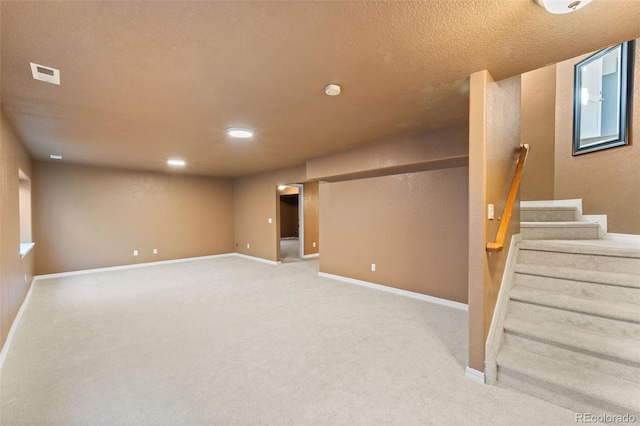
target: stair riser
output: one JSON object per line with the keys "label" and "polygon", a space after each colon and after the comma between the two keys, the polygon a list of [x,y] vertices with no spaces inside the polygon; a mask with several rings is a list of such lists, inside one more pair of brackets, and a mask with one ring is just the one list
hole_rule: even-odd
{"label": "stair riser", "polygon": [[590,370],[594,370],[623,379],[640,383],[640,370],[639,366],[620,360],[614,360],[604,356],[597,356],[577,350],[566,348],[554,343],[533,340],[527,336],[522,336],[506,332],[504,336],[504,345],[513,347],[539,355],[568,362],[574,365],[579,365]]}
{"label": "stair riser", "polygon": [[601,256],[590,254],[582,254],[558,252],[533,250],[520,248],[518,259],[518,263],[533,264],[581,269],[588,270],[594,270],[606,272],[616,272],[623,273],[640,274],[640,261],[636,258]]}
{"label": "stair riser", "polygon": [[521,221],[526,222],[548,222],[571,221],[578,221],[576,210],[535,210],[521,209],[520,214]]}
{"label": "stair riser", "polygon": [[602,300],[640,304],[640,289],[636,288],[631,288],[569,280],[563,279],[516,273],[515,278],[516,286],[520,286],[555,292],[580,297],[590,297]]}
{"label": "stair riser", "polygon": [[619,415],[631,414],[638,418],[640,413],[635,411],[629,412],[629,410],[618,406],[612,405],[565,388],[559,387],[536,379],[504,367],[498,366],[498,385],[517,390],[566,408],[578,413],[585,413]]}
{"label": "stair riser", "polygon": [[563,324],[571,325],[583,328],[589,330],[621,337],[640,340],[640,324],[637,324],[584,314],[547,307],[529,304],[515,301],[511,301],[509,305],[509,314],[512,313],[521,317],[530,318],[538,318]]}
{"label": "stair riser", "polygon": [[521,226],[521,232],[522,238],[526,240],[579,240],[598,239],[598,227],[569,227],[565,228],[557,227],[527,227]]}

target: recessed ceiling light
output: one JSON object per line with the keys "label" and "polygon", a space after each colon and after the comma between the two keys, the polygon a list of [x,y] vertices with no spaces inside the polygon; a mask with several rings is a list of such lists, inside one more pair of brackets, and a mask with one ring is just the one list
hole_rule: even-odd
{"label": "recessed ceiling light", "polygon": [[325,86],[325,93],[329,96],[336,96],[340,94],[341,92],[341,88],[339,85],[335,84],[329,84]]}
{"label": "recessed ceiling light", "polygon": [[50,157],[51,159],[60,160],[63,158],[62,155],[55,154],[51,154]]}
{"label": "recessed ceiling light", "polygon": [[254,132],[250,129],[237,127],[226,128],[226,133],[231,136],[237,138],[250,138],[250,137],[254,136]]}
{"label": "recessed ceiling light", "polygon": [[169,159],[168,161],[167,159],[167,164],[171,166],[182,167],[186,165],[186,161],[179,159]]}
{"label": "recessed ceiling light", "polygon": [[60,71],[57,69],[37,64],[31,62],[30,65],[32,73],[32,77],[37,80],[46,82],[58,85],[60,85]]}
{"label": "recessed ceiling light", "polygon": [[548,12],[555,14],[562,14],[572,12],[582,8],[583,7],[588,4],[592,0],[535,0],[535,2],[539,4],[545,8]]}

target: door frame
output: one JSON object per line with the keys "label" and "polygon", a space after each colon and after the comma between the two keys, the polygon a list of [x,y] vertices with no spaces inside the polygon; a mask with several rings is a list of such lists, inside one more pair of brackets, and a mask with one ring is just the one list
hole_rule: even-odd
{"label": "door frame", "polygon": [[[304,258],[304,185],[300,183],[289,183],[283,184],[276,185],[277,207],[279,213],[280,193],[278,188],[279,186],[292,187],[298,187],[298,228],[299,250],[299,258]],[[280,249],[281,233],[281,221],[280,214],[277,214],[277,226],[276,230],[277,234],[277,248],[278,258],[281,257]]]}
{"label": "door frame", "polygon": [[304,258],[304,207],[303,202],[304,188],[304,184],[290,184],[287,186],[293,186],[298,187],[298,227],[299,249],[299,258]]}

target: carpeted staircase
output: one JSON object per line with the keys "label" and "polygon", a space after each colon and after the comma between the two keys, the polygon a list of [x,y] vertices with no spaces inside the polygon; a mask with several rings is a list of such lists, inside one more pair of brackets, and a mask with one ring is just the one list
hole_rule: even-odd
{"label": "carpeted staircase", "polygon": [[523,239],[516,247],[516,259],[501,336],[503,340],[497,355],[497,384],[525,392],[581,413],[620,415],[629,414],[640,420],[640,236],[606,234],[606,216],[582,216],[580,199],[557,202],[523,202],[521,206],[521,231]]}

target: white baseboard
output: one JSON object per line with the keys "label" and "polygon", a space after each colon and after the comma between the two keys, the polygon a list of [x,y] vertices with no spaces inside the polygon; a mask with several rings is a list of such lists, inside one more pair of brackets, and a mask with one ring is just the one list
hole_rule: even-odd
{"label": "white baseboard", "polygon": [[229,257],[240,257],[256,261],[273,265],[278,265],[282,263],[279,261],[275,261],[247,255],[239,253],[223,253],[225,254],[212,255],[186,258],[166,260],[162,261],[149,262],[109,267],[72,271],[60,273],[46,274],[36,276],[33,280],[37,280],[53,278],[70,276],[121,270],[143,267],[154,266],[165,264],[177,263],[193,261]]}
{"label": "white baseboard", "polygon": [[472,368],[466,366],[465,371],[465,377],[466,377],[476,382],[484,384],[485,382],[485,377],[484,373]]}
{"label": "white baseboard", "polygon": [[304,255],[303,258],[312,258],[319,257],[319,253],[314,253],[316,254],[312,254]]}
{"label": "white baseboard", "polygon": [[142,267],[155,266],[165,264],[178,263],[191,261],[235,256],[239,254],[236,253],[226,253],[222,254],[194,257],[168,260],[133,264],[91,269],[74,271],[59,273],[39,275],[34,278],[34,280],[45,279],[69,276],[79,275],[112,271],[129,269]]}
{"label": "white baseboard", "polygon": [[321,272],[319,272],[319,276],[340,281],[358,285],[395,294],[420,300],[432,303],[446,306],[462,310],[468,311],[468,305],[462,303],[436,297],[422,294],[387,286],[350,278]]}
{"label": "white baseboard", "polygon": [[274,261],[262,258],[247,255],[239,253],[234,253],[235,256],[251,260],[269,264],[274,265],[278,265],[282,263],[279,261]]}
{"label": "white baseboard", "polygon": [[28,291],[25,297],[11,326],[6,339],[2,348],[0,352],[0,371],[2,368],[5,360],[14,335],[16,329],[31,296],[33,285],[35,279],[32,281]]}

